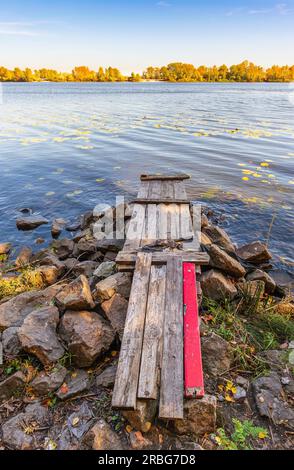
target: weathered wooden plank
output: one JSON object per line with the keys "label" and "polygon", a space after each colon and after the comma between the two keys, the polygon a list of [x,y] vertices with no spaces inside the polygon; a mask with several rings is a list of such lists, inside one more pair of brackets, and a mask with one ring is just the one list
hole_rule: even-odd
{"label": "weathered wooden plank", "polygon": [[[183,241],[183,249],[186,250],[200,251],[200,242],[198,237],[198,233],[195,233],[192,220],[188,206],[185,205],[181,205],[181,210],[180,208],[181,216],[181,231],[183,235],[184,240],[185,238],[184,234],[186,233],[186,235],[187,241]],[[192,238],[189,239],[188,235],[192,235]]]}
{"label": "weathered wooden plank", "polygon": [[174,193],[175,199],[182,199],[186,200],[187,199],[187,195],[184,183],[182,182],[184,181],[174,181]]}
{"label": "weathered wooden plank", "polygon": [[152,256],[146,253],[138,253],[136,265],[129,302],[121,348],[112,400],[112,405],[114,408],[127,409],[136,409],[136,399],[139,375],[144,326],[147,301],[150,272]]}
{"label": "weathered wooden plank", "polygon": [[140,205],[135,204],[133,210],[132,219],[131,217],[129,228],[128,228],[126,240],[122,251],[134,251],[139,249],[142,237],[143,230],[145,219],[146,205]]}
{"label": "weathered wooden plank", "polygon": [[[184,262],[189,262],[193,263],[197,265],[208,265],[210,259],[208,254],[204,252],[196,252],[175,251],[171,252],[152,252],[152,264],[166,264],[171,257],[175,257],[180,258]],[[131,265],[135,265],[137,254],[132,252],[120,252],[115,259],[117,264]]]}
{"label": "weathered wooden plank", "polygon": [[161,182],[161,198],[169,199],[171,200],[175,198],[174,184],[174,180],[165,180]]}
{"label": "weathered wooden plank", "polygon": [[176,257],[172,257],[167,261],[166,282],[166,294],[165,309],[162,364],[159,415],[160,418],[171,419],[183,419],[183,301],[182,278],[182,260]]}
{"label": "weathered wooden plank", "polygon": [[190,179],[190,176],[186,174],[170,175],[148,175],[142,174],[140,177],[141,181],[161,180],[183,180]]}
{"label": "weathered wooden plank", "polygon": [[149,193],[150,187],[150,182],[146,181],[142,182],[141,182],[137,196],[139,198],[147,198]]}
{"label": "weathered wooden plank", "polygon": [[138,391],[137,398],[148,399],[156,399],[158,395],[159,377],[162,354],[162,338],[164,314],[165,298],[166,270],[166,266],[152,266],[150,277],[148,299],[145,322],[145,326],[143,343]]}
{"label": "weathered wooden plank", "polygon": [[202,364],[199,320],[196,282],[195,265],[190,263],[183,263],[183,291],[184,313],[184,391],[186,397],[195,398],[199,398],[204,396],[204,386]]}
{"label": "weathered wooden plank", "polygon": [[138,199],[138,198],[131,201],[130,202],[130,203],[139,204],[179,204],[190,205],[190,201],[189,201],[185,199],[168,199],[164,198],[160,199],[154,199],[150,198],[146,199]]}
{"label": "weathered wooden plank", "polygon": [[159,199],[161,196],[161,188],[162,182],[158,180],[154,180],[156,181],[151,181],[147,184],[149,184],[148,199],[154,200],[155,199]]}
{"label": "weathered wooden plank", "polygon": [[149,244],[156,241],[157,229],[157,208],[155,204],[148,204],[146,207],[145,217],[143,230],[141,243],[140,244],[141,247],[147,244]]}
{"label": "weathered wooden plank", "polygon": [[173,240],[177,240],[181,239],[180,230],[180,206],[176,204],[170,204],[169,209],[170,230],[168,234],[168,239]]}

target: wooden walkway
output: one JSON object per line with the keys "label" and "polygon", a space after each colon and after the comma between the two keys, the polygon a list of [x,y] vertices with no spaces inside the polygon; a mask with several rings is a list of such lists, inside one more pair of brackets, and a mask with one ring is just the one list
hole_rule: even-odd
{"label": "wooden walkway", "polygon": [[159,417],[169,419],[183,419],[183,403],[184,395],[188,397],[203,397],[203,386],[196,284],[196,273],[200,270],[199,266],[209,262],[209,256],[200,250],[200,245],[197,234],[193,230],[193,222],[183,180],[190,178],[186,175],[167,176],[149,175],[142,175],[140,188],[134,204],[133,212],[123,249],[118,255],[116,261],[120,271],[134,270],[134,274],[121,348],[112,401],[112,406],[119,409],[136,410],[137,399],[159,400]]}

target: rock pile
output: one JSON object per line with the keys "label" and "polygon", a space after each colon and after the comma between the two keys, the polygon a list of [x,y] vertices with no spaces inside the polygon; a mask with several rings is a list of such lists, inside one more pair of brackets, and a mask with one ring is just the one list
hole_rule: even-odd
{"label": "rock pile", "polygon": [[[41,448],[46,449],[109,449],[162,447],[162,434],[152,437],[156,429],[152,426],[157,406],[156,402],[139,402],[136,412],[125,411],[122,415],[114,414],[108,421],[95,413],[95,407],[82,400],[84,395],[94,396],[110,414],[110,398],[115,378],[117,349],[122,338],[132,280],[131,273],[116,272],[115,258],[123,245],[123,240],[97,240],[93,235],[94,215],[88,212],[76,224],[68,225],[64,219],[54,219],[51,229],[54,240],[49,248],[33,254],[31,248],[23,247],[14,262],[18,268],[31,263],[46,281],[47,287],[39,291],[25,292],[0,303],[0,331],[5,362],[11,363],[27,353],[38,367],[33,374],[21,365],[6,376],[0,369],[0,415],[2,401],[9,400],[13,403],[25,395],[17,412],[12,405],[12,415],[2,421],[2,443],[4,447],[15,449]],[[217,302],[238,296],[240,289],[254,287],[256,282],[261,282],[266,293],[275,295],[277,286],[266,270],[271,256],[266,246],[258,241],[237,248],[223,229],[210,223],[204,213],[202,219],[201,247],[210,254],[210,265],[203,270],[200,281],[203,295]],[[217,419],[217,401],[215,387],[218,379],[230,370],[233,358],[233,346],[201,324],[203,365],[207,384],[213,383],[214,394],[209,393],[201,400],[185,401],[185,420],[175,422],[171,430],[177,436],[174,444],[167,438],[169,448],[198,448],[197,437],[215,432]],[[293,392],[293,377],[282,367],[279,358],[270,377],[262,377],[253,382],[253,393],[258,411],[263,416],[272,416],[277,423],[284,421],[293,425],[292,413],[283,400],[283,388]],[[18,219],[17,226],[21,230],[31,229],[48,221],[42,217],[29,215]],[[63,418],[54,422],[54,412],[45,403],[55,403],[56,399],[59,407],[64,406]],[[241,376],[238,392],[242,403],[247,396],[248,385],[243,385]],[[70,399],[79,400],[80,412],[65,408]],[[10,243],[0,243],[0,254],[9,255],[11,248]],[[127,420],[131,429],[127,437],[118,424]],[[58,238],[64,229],[74,233],[73,238]],[[107,367],[96,367],[108,357],[113,359]],[[184,443],[186,435],[192,436],[194,442]],[[24,406],[29,398],[34,403]],[[148,432],[148,439],[143,435]]]}

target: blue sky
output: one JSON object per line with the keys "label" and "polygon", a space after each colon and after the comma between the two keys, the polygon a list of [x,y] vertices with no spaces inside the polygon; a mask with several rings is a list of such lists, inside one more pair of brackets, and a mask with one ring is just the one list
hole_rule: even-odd
{"label": "blue sky", "polygon": [[273,64],[294,64],[294,1],[227,0],[223,1],[185,0],[107,0],[103,1],[97,0],[60,0],[40,1],[0,0],[0,64],[11,68],[15,66],[36,68],[49,67],[70,71],[74,65],[87,65],[95,69],[100,65],[105,66],[110,65],[119,67],[123,72],[141,71],[148,65],[162,65],[174,61],[183,61],[199,65],[203,64],[216,65],[237,63],[243,60],[248,59],[265,66]]}

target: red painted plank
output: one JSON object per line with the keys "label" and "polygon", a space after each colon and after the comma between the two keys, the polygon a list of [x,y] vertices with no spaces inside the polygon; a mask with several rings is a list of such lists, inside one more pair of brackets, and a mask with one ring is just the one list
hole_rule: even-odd
{"label": "red painted plank", "polygon": [[204,387],[202,363],[200,335],[200,326],[198,308],[195,266],[193,263],[189,263],[183,262],[183,291],[184,313],[184,389],[185,397],[195,398],[200,398],[204,396]]}

